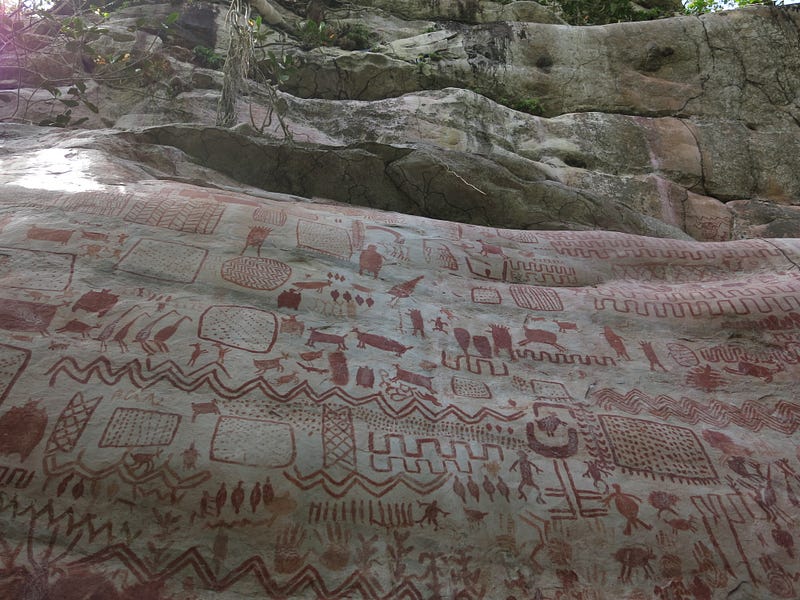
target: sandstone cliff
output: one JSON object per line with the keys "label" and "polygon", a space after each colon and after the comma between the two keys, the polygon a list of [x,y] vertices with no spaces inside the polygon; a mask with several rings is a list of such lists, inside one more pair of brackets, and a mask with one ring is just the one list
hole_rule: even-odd
{"label": "sandstone cliff", "polygon": [[[797,598],[800,491],[800,332],[800,243],[797,238],[800,11],[762,7],[714,15],[576,28],[536,2],[383,1],[259,4],[273,74],[282,73],[280,91],[251,80],[238,101],[238,123],[230,129],[213,126],[223,78],[212,61],[229,46],[222,5],[155,5],[120,8],[84,36],[98,55],[87,56],[84,42],[53,46],[43,25],[12,38],[30,53],[0,54],[0,526],[0,599],[198,600],[211,598],[533,600],[696,600]],[[345,32],[348,23],[366,26],[368,47],[358,51],[357,28],[333,47],[307,24],[311,14]],[[64,85],[59,94],[41,85],[42,74]],[[31,125],[60,117],[66,129]]]}
{"label": "sandstone cliff", "polygon": [[[795,236],[800,165],[798,141],[800,62],[797,9],[760,7],[715,14],[593,27],[567,27],[556,16],[533,2],[411,2],[401,3],[359,2],[324,9],[322,16],[341,30],[357,23],[368,35],[364,51],[321,45],[320,32],[307,33],[306,7],[292,2],[270,4],[262,44],[278,57],[291,56],[299,67],[286,71],[279,99],[269,103],[265,88],[252,82],[237,109],[242,127],[233,132],[209,130],[221,85],[221,73],[196,67],[187,48],[200,44],[224,54],[227,44],[223,5],[195,2],[182,8],[179,19],[160,37],[128,30],[143,13],[155,27],[176,7],[169,5],[134,7],[115,12],[92,47],[109,55],[153,51],[161,76],[102,85],[89,81],[87,95],[100,110],[83,126],[128,129],[146,141],[179,147],[192,158],[246,183],[272,190],[473,223],[525,228],[605,229],[652,235],[713,241],[759,236]],[[23,108],[10,88],[1,96],[0,112],[35,121],[52,112],[48,91],[39,90]],[[274,117],[264,136],[247,135],[264,124],[265,109],[276,104],[296,142],[288,147]],[[65,78],[64,62],[35,54],[31,68]],[[299,166],[311,160],[319,166],[311,173]]]}

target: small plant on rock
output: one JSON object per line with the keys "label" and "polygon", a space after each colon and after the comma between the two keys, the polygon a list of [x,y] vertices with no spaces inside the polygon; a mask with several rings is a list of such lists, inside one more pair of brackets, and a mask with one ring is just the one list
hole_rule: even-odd
{"label": "small plant on rock", "polygon": [[541,101],[537,98],[532,98],[524,98],[513,101],[509,104],[510,107],[518,111],[537,116],[543,116],[544,110]]}
{"label": "small plant on rock", "polygon": [[336,46],[346,50],[362,50],[370,48],[378,37],[362,23],[349,22],[334,24],[330,24],[323,22],[318,23],[312,20],[308,20],[301,23],[297,31],[297,35],[303,49],[308,50],[321,47]]}
{"label": "small plant on rock", "polygon": [[199,45],[193,48],[193,56],[196,63],[202,67],[217,70],[222,68],[225,61],[223,57],[210,48]]}
{"label": "small plant on rock", "polygon": [[542,103],[538,98],[530,97],[511,97],[503,96],[495,97],[492,93],[476,87],[473,91],[494,99],[498,103],[513,109],[517,111],[522,112],[536,116],[542,116],[544,113],[544,107]]}
{"label": "small plant on rock", "polygon": [[297,34],[302,48],[308,50],[320,47],[332,45],[337,36],[335,29],[324,22],[318,22],[311,20],[306,20],[301,23],[297,31]]}
{"label": "small plant on rock", "polygon": [[38,123],[41,126],[63,127],[74,126],[78,126],[89,119],[85,117],[73,120],[72,115],[72,109],[78,106],[82,103],[90,110],[95,113],[99,112],[98,107],[87,99],[86,92],[86,84],[81,81],[77,81],[66,91],[66,98],[59,88],[48,84],[42,84],[42,88],[49,92],[52,96],[54,100],[64,106],[64,110],[61,113],[55,112]]}
{"label": "small plant on rock", "polygon": [[336,37],[334,41],[335,45],[345,50],[364,50],[370,48],[376,40],[377,35],[361,23],[349,23],[340,24],[336,28]]}

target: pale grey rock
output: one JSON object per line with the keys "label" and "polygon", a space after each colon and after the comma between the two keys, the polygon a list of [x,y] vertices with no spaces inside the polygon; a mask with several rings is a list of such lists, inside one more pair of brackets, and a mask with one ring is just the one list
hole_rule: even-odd
{"label": "pale grey rock", "polygon": [[[797,457],[798,304],[800,240],[746,240],[715,244],[646,238],[605,231],[536,231],[473,226],[246,188],[240,181],[266,170],[261,186],[340,192],[372,178],[422,207],[436,195],[485,211],[504,208],[502,186],[544,201],[515,207],[547,225],[547,201],[603,228],[596,207],[615,225],[621,209],[565,188],[512,152],[493,156],[417,144],[412,149],[376,143],[338,147],[280,143],[202,124],[158,127],[140,131],[69,131],[2,124],[0,128],[0,339],[2,387],[0,454],[22,474],[45,469],[51,484],[12,479],[1,507],[4,544],[27,551],[11,552],[15,570],[0,579],[4,598],[54,597],[115,599],[185,597],[196,592],[210,599],[339,597],[428,598],[447,572],[452,598],[657,598],[694,596],[708,598],[790,598],[794,594]],[[71,541],[58,548],[48,569],[40,563],[62,538]],[[235,179],[191,161],[215,161]],[[76,516],[66,537],[59,518]],[[161,547],[171,560],[152,562]],[[703,213],[705,198],[691,197]]]}
{"label": "pale grey rock", "polygon": [[460,21],[467,23],[476,23],[506,20],[529,21],[545,23],[564,23],[553,11],[535,2],[487,2],[474,0],[355,0],[354,4],[382,9],[408,19],[427,19]]}
{"label": "pale grey rock", "polygon": [[732,214],[732,228],[731,239],[739,239],[765,237],[774,238],[797,237],[800,229],[800,206],[794,205],[789,206],[776,204],[760,200],[734,200],[725,205]]}
{"label": "pale grey rock", "polygon": [[394,58],[409,62],[419,62],[425,58],[431,60],[432,55],[438,60],[450,60],[467,59],[463,44],[463,39],[459,32],[443,30],[438,30],[433,32],[423,34],[390,42],[381,47],[375,49],[380,52],[384,52]]}
{"label": "pale grey rock", "polygon": [[528,1],[517,1],[508,3],[497,3],[487,2],[483,3],[483,11],[480,15],[482,22],[503,21],[512,21],[557,24],[565,24],[563,20],[552,10],[536,2]]}
{"label": "pale grey rock", "polygon": [[[597,226],[641,233],[711,240],[756,235],[765,228],[763,203],[792,207],[800,202],[800,139],[797,116],[798,60],[796,53],[798,10],[761,8],[720,14],[586,28],[518,21],[469,24],[442,20],[436,14],[404,19],[403,6],[331,5],[325,13],[332,25],[363,22],[377,35],[370,51],[347,51],[333,46],[301,51],[292,37],[293,26],[303,18],[305,7],[286,2],[274,5],[284,19],[283,31],[273,29],[266,43],[276,52],[294,55],[301,65],[288,81],[276,107],[302,150],[293,153],[292,161],[333,152],[359,156],[383,173],[380,179],[359,170],[343,176],[361,183],[340,187],[334,178],[351,169],[333,165],[324,185],[310,187],[301,177],[278,175],[258,179],[258,157],[245,180],[268,186],[279,180],[285,193],[334,197],[338,201],[388,208],[393,203],[418,214],[486,223],[581,228]],[[201,39],[221,53],[226,44],[223,5],[198,3],[187,6],[165,42],[151,32],[133,33],[127,29],[145,12],[150,23],[163,22],[175,7],[165,4],[132,7],[115,14],[98,43],[105,53],[164,57],[169,74],[163,82],[140,83],[136,78],[119,87],[87,83],[89,100],[102,108],[97,116],[82,105],[73,109],[73,119],[89,118],[83,127],[131,129],[190,122],[195,130],[214,121],[223,74],[192,64],[191,45]],[[280,142],[284,137],[264,87],[251,82],[238,104],[238,134]],[[13,89],[0,93],[0,114],[35,123],[60,110],[45,91],[25,87],[19,96],[32,98],[26,112],[14,112],[18,97]],[[792,210],[775,210],[774,235],[796,232]],[[532,3],[486,4],[477,15],[498,7],[519,10]],[[580,209],[554,216],[554,197]],[[772,40],[748,50],[735,43],[738,38]],[[500,208],[481,205],[481,192],[497,194]],[[441,181],[420,194],[416,187],[437,172]],[[539,104],[545,114],[537,116],[511,109]],[[454,10],[454,4],[438,3],[436,11]]]}

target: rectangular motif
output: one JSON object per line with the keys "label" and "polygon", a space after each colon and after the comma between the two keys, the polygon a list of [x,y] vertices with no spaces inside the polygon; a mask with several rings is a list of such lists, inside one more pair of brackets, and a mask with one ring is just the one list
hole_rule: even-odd
{"label": "rectangular motif", "polygon": [[190,283],[194,281],[207,255],[207,250],[197,247],[178,243],[166,242],[150,239],[142,239],[124,256],[117,265],[117,269],[150,278],[181,283]]}
{"label": "rectangular motif", "polygon": [[348,260],[352,254],[352,244],[348,231],[341,227],[318,222],[301,219],[297,223],[297,243],[298,247],[314,250],[321,253]]}
{"label": "rectangular motif", "polygon": [[533,310],[552,311],[559,311],[563,310],[563,304],[557,292],[550,288],[541,287],[529,285],[511,285],[509,290],[515,302],[519,307]]}
{"label": "rectangular motif", "polygon": [[615,464],[624,471],[636,473],[656,478],[693,483],[709,483],[718,481],[718,476],[702,444],[693,431],[687,428],[629,417],[612,415],[600,415],[599,419],[608,439]]}
{"label": "rectangular motif", "polygon": [[67,253],[61,253],[5,247],[0,247],[0,287],[13,288],[41,291],[64,291],[69,285],[72,278],[75,259],[75,255]]}
{"label": "rectangular motif", "polygon": [[181,418],[178,414],[130,408],[116,408],[108,424],[98,445],[100,447],[121,447],[162,446],[169,445],[173,440]]}

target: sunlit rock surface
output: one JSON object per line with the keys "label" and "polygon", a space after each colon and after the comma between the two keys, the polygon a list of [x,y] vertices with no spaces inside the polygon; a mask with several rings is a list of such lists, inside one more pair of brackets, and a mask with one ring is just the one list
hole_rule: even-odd
{"label": "sunlit rock surface", "polygon": [[[192,48],[225,54],[229,39],[223,3],[127,4],[110,13],[92,47],[117,63],[92,62],[40,27],[22,40],[0,25],[0,600],[171,599],[738,600],[800,598],[800,409],[796,389],[800,374],[800,126],[800,10],[768,8],[576,29],[536,2],[259,0],[265,47],[295,60],[277,94],[251,80],[239,98],[235,128],[213,128],[223,72],[200,66]],[[373,35],[364,50],[315,45],[299,34],[309,19],[363,27]],[[45,76],[66,99],[78,76],[89,102],[69,106],[40,84]],[[83,129],[33,127],[67,109]]]}
{"label": "sunlit rock surface", "polygon": [[800,368],[800,243],[793,239],[756,239],[719,243],[658,239],[604,231],[540,231],[482,227],[264,192],[189,162],[176,149],[136,144],[136,137],[4,126],[0,175],[0,598],[45,598],[460,598],[797,598],[800,462],[796,389]]}
{"label": "sunlit rock surface", "polygon": [[[129,69],[124,61],[73,73],[70,66],[82,63],[71,47],[46,46],[53,36],[37,39],[45,48],[25,54],[7,43],[0,55],[0,120],[37,123],[60,114],[76,77],[86,83],[86,97],[99,109],[96,114],[83,104],[71,108],[73,121],[86,117],[83,127],[126,130],[141,143],[175,145],[199,162],[247,184],[295,195],[324,197],[352,204],[486,226],[540,229],[598,229],[698,241],[800,236],[796,207],[800,193],[800,34],[800,8],[763,6],[722,13],[592,27],[570,27],[535,2],[422,1],[337,3],[263,0],[258,5],[265,18],[263,45],[277,56],[293,58],[276,100],[261,85],[251,81],[239,101],[236,133],[206,130],[215,119],[223,73],[199,65],[192,52],[198,45],[224,56],[229,42],[223,3],[136,4],[112,11],[92,47],[105,57],[133,56]],[[371,35],[363,50],[344,49],[299,35],[313,16],[337,27],[358,26]],[[39,85],[41,75],[60,86],[60,98]],[[296,144],[287,145],[276,115],[281,114]],[[269,71],[270,60],[263,56],[258,64]]]}

